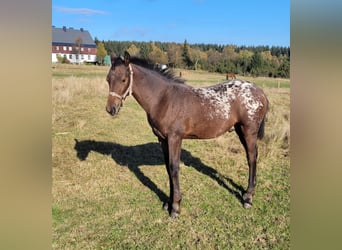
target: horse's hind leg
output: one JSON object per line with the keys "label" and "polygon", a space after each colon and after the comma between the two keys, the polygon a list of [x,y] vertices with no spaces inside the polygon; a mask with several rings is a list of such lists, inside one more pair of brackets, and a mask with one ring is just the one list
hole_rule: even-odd
{"label": "horse's hind leg", "polygon": [[239,138],[245,149],[249,168],[249,172],[248,185],[247,189],[243,196],[244,207],[247,208],[251,207],[252,203],[252,199],[255,191],[256,181],[256,163],[258,154],[257,141],[257,130],[240,125],[236,125],[235,128],[237,134],[238,134]]}

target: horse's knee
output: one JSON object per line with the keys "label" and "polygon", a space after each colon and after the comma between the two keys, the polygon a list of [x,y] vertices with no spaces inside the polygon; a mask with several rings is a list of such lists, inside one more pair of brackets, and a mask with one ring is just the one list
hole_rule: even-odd
{"label": "horse's knee", "polygon": [[177,167],[173,167],[175,166],[171,167],[170,172],[171,177],[174,178],[178,178],[179,168]]}

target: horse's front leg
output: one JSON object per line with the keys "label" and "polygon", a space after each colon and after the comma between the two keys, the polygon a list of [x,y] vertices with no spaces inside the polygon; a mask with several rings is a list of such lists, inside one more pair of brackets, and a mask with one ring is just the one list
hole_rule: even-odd
{"label": "horse's front leg", "polygon": [[174,218],[178,216],[180,212],[180,203],[182,198],[179,185],[179,167],[180,163],[181,147],[182,139],[178,136],[169,136],[168,138],[169,160],[169,170],[168,170],[170,178],[170,192],[171,190],[170,196],[171,202],[169,203],[173,206],[170,209],[170,215],[173,219]]}
{"label": "horse's front leg", "polygon": [[164,210],[168,210],[171,209],[172,205],[172,201],[171,200],[173,196],[173,187],[172,182],[169,165],[169,150],[168,143],[167,139],[165,139],[158,137],[159,142],[160,142],[164,157],[165,164],[169,179],[170,193],[169,191],[170,196],[169,200],[164,202],[163,204],[163,208]]}

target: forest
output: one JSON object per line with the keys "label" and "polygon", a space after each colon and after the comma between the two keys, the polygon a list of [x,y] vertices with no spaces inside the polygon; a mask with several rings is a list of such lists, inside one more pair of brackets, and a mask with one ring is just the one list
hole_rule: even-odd
{"label": "forest", "polygon": [[180,68],[222,73],[232,73],[247,76],[257,76],[290,78],[290,47],[271,46],[246,46],[228,45],[206,44],[189,44],[186,39],[184,43],[166,42],[158,42],[114,41],[100,41],[95,37],[95,42],[98,48],[98,58],[102,58],[106,55],[114,52],[118,55],[123,55],[126,49],[131,55],[147,59],[157,64],[165,64],[169,67],[174,68]]}

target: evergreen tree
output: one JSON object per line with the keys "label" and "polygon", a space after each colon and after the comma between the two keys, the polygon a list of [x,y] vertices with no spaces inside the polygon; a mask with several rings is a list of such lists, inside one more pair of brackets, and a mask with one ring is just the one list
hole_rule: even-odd
{"label": "evergreen tree", "polygon": [[182,53],[183,61],[186,67],[188,68],[192,66],[192,62],[190,56],[189,50],[187,42],[187,40],[185,40],[183,46],[183,51]]}
{"label": "evergreen tree", "polygon": [[97,46],[100,41],[99,40],[96,36],[94,39],[94,41],[96,45]]}
{"label": "evergreen tree", "polygon": [[150,43],[144,43],[140,45],[140,54],[141,58],[146,59],[150,58],[149,57],[149,55],[151,51],[152,50],[151,45]]}
{"label": "evergreen tree", "polygon": [[289,78],[290,76],[290,64],[288,60],[283,60],[283,61],[280,65],[278,69],[277,75],[280,77],[285,78]]}

